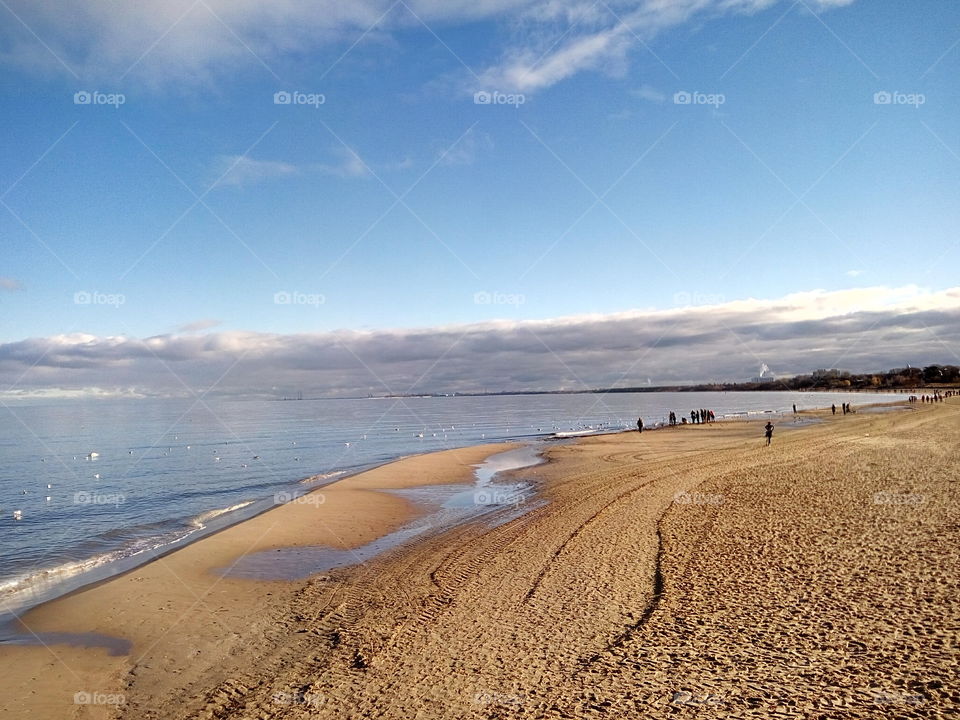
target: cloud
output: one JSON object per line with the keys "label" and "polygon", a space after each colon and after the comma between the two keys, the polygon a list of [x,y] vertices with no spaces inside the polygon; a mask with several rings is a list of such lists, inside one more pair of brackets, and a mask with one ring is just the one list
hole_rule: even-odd
{"label": "cloud", "polygon": [[298,174],[299,170],[296,166],[283,162],[264,160],[257,160],[246,156],[230,155],[221,155],[216,160],[214,166],[218,186],[243,186],[257,183],[276,178],[287,177]]}
{"label": "cloud", "polygon": [[183,333],[141,338],[76,334],[27,339],[0,345],[0,381],[17,393],[77,391],[92,388],[152,395],[210,391],[218,394],[272,396],[294,388],[313,394],[356,395],[438,391],[587,389],[596,387],[641,385],[650,377],[654,384],[746,379],[755,375],[762,361],[783,374],[808,372],[816,368],[837,366],[856,371],[882,370],[909,364],[960,363],[960,288],[936,292],[908,285],[900,288],[873,287],[829,292],[818,289],[770,300],[745,299],[718,304],[528,321],[495,320],[476,324],[402,330],[348,331],[288,335],[238,331],[205,334]]}
{"label": "cloud", "polygon": [[348,178],[356,178],[369,176],[371,171],[369,166],[354,149],[346,147],[339,147],[334,149],[333,154],[338,158],[337,162],[330,164],[319,164],[315,166],[320,172],[331,175]]}
{"label": "cloud", "polygon": [[488,133],[478,132],[472,127],[453,144],[438,152],[437,161],[440,165],[453,166],[472,165],[476,160],[478,155],[491,150],[494,146],[493,140]]}
{"label": "cloud", "polygon": [[[697,18],[707,19],[729,14],[754,14],[777,4],[778,0],[622,0],[605,4],[585,4],[577,0],[552,0],[543,6],[538,5],[520,14],[522,31],[512,47],[504,51],[500,60],[480,72],[480,85],[503,92],[531,93],[549,87],[578,73],[590,70],[616,75],[624,74],[628,52],[652,40],[662,32]],[[820,0],[815,3],[816,9],[824,10],[849,4],[855,0]],[[653,93],[647,99],[662,102]]]}
{"label": "cloud", "polygon": [[846,271],[845,274],[850,277],[857,277],[864,273],[862,272],[864,271],[857,269],[853,269]]}
{"label": "cloud", "polygon": [[206,330],[221,325],[222,321],[214,319],[203,319],[182,325],[177,328],[178,332],[188,333]]}
{"label": "cloud", "polygon": [[641,85],[641,87],[633,91],[632,94],[641,99],[660,104],[664,103],[666,100],[666,94],[659,90],[649,85]]}
{"label": "cloud", "polygon": [[19,281],[12,277],[0,276],[0,291],[14,292],[23,290],[23,286]]}
{"label": "cloud", "polygon": [[[422,22],[442,32],[445,27],[492,20],[513,31],[513,38],[478,75],[494,90],[528,92],[547,87],[584,70],[623,71],[628,49],[694,17],[759,12],[779,0],[613,0],[600,4],[577,0],[449,0],[409,0],[399,6],[389,0],[273,0],[267,3],[256,0],[156,0],[118,4],[112,0],[76,0],[66,5],[59,0],[7,0],[4,7],[17,17],[0,27],[0,61],[41,72],[71,74],[82,80],[118,81],[130,77],[157,86],[203,83],[250,68],[282,76],[284,63],[326,46],[360,52],[368,45],[385,42],[402,29],[423,30]],[[812,0],[814,10],[825,10],[849,4],[852,0]]]}

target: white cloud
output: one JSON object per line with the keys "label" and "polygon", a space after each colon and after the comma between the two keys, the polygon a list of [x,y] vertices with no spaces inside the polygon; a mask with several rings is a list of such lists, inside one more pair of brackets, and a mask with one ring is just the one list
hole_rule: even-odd
{"label": "white cloud", "polygon": [[542,55],[529,48],[511,53],[505,61],[484,71],[479,82],[483,87],[505,92],[530,93],[555,84],[583,70],[594,69],[612,62],[621,62],[630,46],[630,40],[626,27],[618,26],[611,29],[574,38],[563,44],[556,50]]}
{"label": "white cloud", "polygon": [[245,156],[225,155],[217,158],[215,165],[215,174],[218,179],[217,186],[244,186],[276,178],[292,176],[298,174],[298,168],[294,165],[283,162],[264,160],[258,160]]}
{"label": "white cloud", "polygon": [[178,327],[176,331],[187,333],[196,332],[213,328],[222,324],[221,320],[211,319],[203,319],[187,323]]}
{"label": "white cloud", "polygon": [[50,389],[117,388],[142,394],[183,394],[184,387],[240,395],[271,395],[274,387],[298,387],[316,394],[357,394],[419,391],[534,390],[639,385],[652,375],[661,383],[750,378],[762,360],[785,375],[838,365],[864,371],[936,362],[960,364],[960,288],[936,292],[914,286],[802,292],[771,300],[749,299],[710,305],[568,317],[537,321],[490,321],[476,324],[403,330],[343,331],[289,335],[239,331],[161,335],[143,339],[72,334],[0,344],[0,383],[19,393]]}
{"label": "white cloud", "polygon": [[654,87],[647,85],[642,85],[637,89],[631,92],[632,94],[641,99],[654,103],[661,104],[665,102],[667,97],[666,94]]}
{"label": "white cloud", "polygon": [[364,177],[370,175],[370,167],[353,148],[339,147],[334,149],[333,154],[338,158],[337,162],[329,164],[319,164],[315,167],[321,172],[339,177],[352,178]]}
{"label": "white cloud", "polygon": [[[494,19],[517,31],[513,41],[480,74],[493,90],[528,92],[547,87],[584,70],[622,69],[628,49],[696,16],[758,12],[778,0],[615,0],[598,4],[583,0],[409,0],[401,7],[388,0],[273,0],[264,3],[259,0],[155,0],[117,4],[114,0],[8,0],[5,6],[21,20],[5,22],[0,31],[0,61],[43,72],[74,73],[82,79],[117,82],[128,77],[159,86],[208,82],[219,75],[253,70],[283,75],[283,62],[327,45],[345,49],[362,37],[354,52],[363,52],[366,45],[382,42],[398,29],[421,28],[421,20],[442,33],[444,27]],[[814,9],[824,10],[849,4],[853,0],[815,0]]]}
{"label": "white cloud", "polygon": [[450,166],[465,165],[472,165],[476,160],[478,155],[492,149],[494,145],[492,138],[486,133],[478,132],[472,127],[452,145],[437,153],[437,162],[442,165]]}

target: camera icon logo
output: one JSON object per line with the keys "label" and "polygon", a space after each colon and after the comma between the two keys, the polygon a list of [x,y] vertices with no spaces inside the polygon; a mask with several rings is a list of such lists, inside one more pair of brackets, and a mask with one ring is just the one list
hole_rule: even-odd
{"label": "camera icon logo", "polygon": [[491,104],[492,100],[492,96],[490,92],[486,91],[478,91],[474,93],[474,103],[480,105],[486,105]]}
{"label": "camera icon logo", "polygon": [[87,705],[91,704],[92,700],[91,694],[85,691],[81,691],[74,694],[74,703],[78,705]]}
{"label": "camera icon logo", "polygon": [[275,105],[287,105],[291,104],[292,100],[292,94],[286,91],[279,91],[274,93],[273,97],[273,101]]}
{"label": "camera icon logo", "polygon": [[87,91],[79,91],[74,93],[73,100],[75,105],[87,105],[91,104],[92,98],[92,94]]}
{"label": "camera icon logo", "polygon": [[691,104],[692,100],[692,96],[690,92],[686,91],[679,91],[674,94],[673,99],[674,104],[682,105],[686,105]]}
{"label": "camera icon logo", "polygon": [[873,94],[873,98],[874,104],[881,105],[887,105],[891,104],[892,100],[892,94],[887,91],[879,91]]}
{"label": "camera icon logo", "polygon": [[81,305],[87,305],[91,304],[92,300],[92,296],[90,292],[86,291],[79,291],[74,293],[73,300],[74,304]]}

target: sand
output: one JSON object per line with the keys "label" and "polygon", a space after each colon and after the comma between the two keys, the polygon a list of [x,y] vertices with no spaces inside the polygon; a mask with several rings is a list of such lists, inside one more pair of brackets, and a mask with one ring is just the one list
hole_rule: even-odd
{"label": "sand", "polygon": [[[786,718],[952,717],[960,713],[960,401],[952,401],[885,414],[803,413],[822,422],[796,430],[778,426],[772,447],[764,447],[760,423],[736,422],[597,437],[548,446],[548,464],[513,473],[537,485],[544,503],[503,524],[480,522],[463,525],[386,553],[368,564],[297,583],[235,582],[212,589],[210,607],[172,629],[141,661],[140,648],[161,626],[153,593],[139,620],[145,629],[130,656],[112,659],[115,674],[83,678],[125,692],[125,704],[101,710],[126,718],[651,718],[684,716]],[[99,628],[94,604],[68,609],[84,592],[35,611],[56,629]],[[20,665],[37,666],[22,648],[3,648],[4,662],[18,661],[4,695],[71,686],[45,677],[24,684]],[[94,717],[86,707],[35,704],[33,717]],[[71,662],[103,652],[66,648]],[[142,590],[129,582],[130,603],[146,602]],[[343,491],[382,495],[360,484]],[[383,510],[400,524],[404,509]],[[234,624],[212,621],[218,609]],[[220,552],[238,552],[227,542]]]}
{"label": "sand", "polygon": [[[376,491],[426,484],[470,482],[476,465],[492,454],[512,449],[517,444],[500,443],[414,456],[324,486],[299,499],[229,528],[118,577],[37,607],[21,618],[25,633],[40,635],[46,646],[0,646],[0,661],[4,668],[0,697],[0,711],[12,717],[63,718],[110,718],[122,710],[138,717],[137,708],[167,702],[179,693],[203,692],[202,680],[212,664],[219,670],[230,666],[229,658],[250,644],[281,638],[294,620],[287,616],[304,583],[254,581],[224,577],[220,569],[229,568],[241,555],[294,546],[325,546],[338,549],[357,548],[407,524],[425,511],[397,494]],[[83,648],[49,641],[45,632],[92,633],[128,640],[132,646],[128,655],[111,656],[106,648]],[[75,703],[76,693],[89,695],[90,704]]]}

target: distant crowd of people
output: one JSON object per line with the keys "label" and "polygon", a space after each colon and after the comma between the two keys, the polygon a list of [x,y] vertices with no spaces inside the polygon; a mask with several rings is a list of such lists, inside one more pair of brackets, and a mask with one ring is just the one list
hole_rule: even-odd
{"label": "distant crowd of people", "polygon": [[[703,424],[715,421],[716,417],[715,412],[709,409],[696,409],[691,411],[689,424]],[[674,411],[670,411],[668,417],[668,422],[669,426],[675,426],[679,424],[688,424],[687,417],[680,417],[678,421],[678,415]],[[642,418],[638,418],[637,423],[638,432],[643,433],[644,425]]]}
{"label": "distant crowd of people", "polygon": [[[841,408],[844,415],[848,414],[853,412],[850,403],[842,403]],[[835,415],[837,411],[836,405],[832,403],[831,408],[832,414]]]}
{"label": "distant crowd of people", "polygon": [[920,396],[912,395],[907,400],[912,403],[916,403],[918,400],[922,403],[927,403],[942,402],[945,398],[954,396],[958,394],[957,391],[950,390],[943,393],[936,391],[930,395],[925,394]]}

